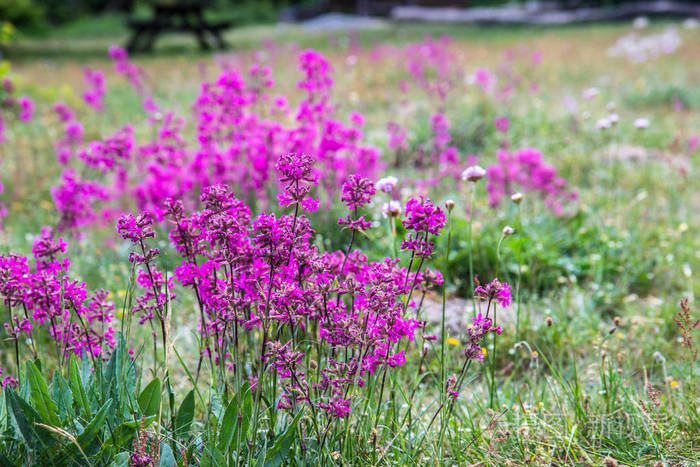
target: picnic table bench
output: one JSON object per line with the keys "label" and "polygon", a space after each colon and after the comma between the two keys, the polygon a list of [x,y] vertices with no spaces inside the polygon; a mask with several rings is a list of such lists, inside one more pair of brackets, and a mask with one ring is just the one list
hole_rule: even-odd
{"label": "picnic table bench", "polygon": [[151,19],[130,18],[127,24],[133,32],[127,44],[128,52],[151,51],[159,34],[166,32],[189,32],[195,35],[201,49],[208,50],[212,48],[211,40],[218,49],[226,49],[227,45],[222,36],[223,32],[234,25],[233,21],[223,20],[215,21],[207,20],[204,14],[205,2],[199,1],[187,1],[163,3],[159,2],[152,3],[153,14]]}

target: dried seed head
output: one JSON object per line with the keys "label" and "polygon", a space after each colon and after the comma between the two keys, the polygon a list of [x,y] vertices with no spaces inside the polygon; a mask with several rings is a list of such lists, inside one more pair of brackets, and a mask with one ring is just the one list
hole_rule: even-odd
{"label": "dried seed head", "polygon": [[309,367],[314,370],[317,369],[318,365],[318,364],[315,359],[314,361],[312,358],[309,363]]}
{"label": "dried seed head", "polygon": [[608,456],[604,458],[603,463],[604,467],[616,467],[618,466],[618,462],[613,458],[609,456]]}
{"label": "dried seed head", "polygon": [[553,318],[551,317],[547,317],[545,320],[546,325],[549,327],[551,327],[553,324]]}
{"label": "dried seed head", "polygon": [[620,326],[621,322],[621,318],[616,316],[613,320],[615,327]]}
{"label": "dried seed head", "polygon": [[334,451],[331,453],[331,457],[335,460],[337,460],[341,458],[341,454],[337,451]]}

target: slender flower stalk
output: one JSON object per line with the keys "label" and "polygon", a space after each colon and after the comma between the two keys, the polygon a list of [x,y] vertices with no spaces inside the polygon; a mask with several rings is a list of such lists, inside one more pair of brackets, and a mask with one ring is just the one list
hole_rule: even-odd
{"label": "slender flower stalk", "polygon": [[[468,246],[469,268],[470,291],[474,283],[473,252],[473,236],[472,232],[473,224],[476,187],[476,183],[486,175],[486,171],[481,166],[470,166],[462,172],[462,180],[470,182],[470,205],[468,225]],[[476,303],[472,295],[472,300],[473,316],[476,317]]]}

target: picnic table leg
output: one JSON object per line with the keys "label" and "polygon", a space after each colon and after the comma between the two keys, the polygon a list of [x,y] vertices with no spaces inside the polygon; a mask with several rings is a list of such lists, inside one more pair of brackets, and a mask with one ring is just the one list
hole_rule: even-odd
{"label": "picnic table leg", "polygon": [[216,44],[218,49],[223,50],[227,49],[229,45],[225,42],[219,29],[211,29],[210,32]]}
{"label": "picnic table leg", "polygon": [[138,43],[140,42],[141,34],[141,29],[135,29],[131,35],[131,36],[126,46],[127,49],[129,53],[137,52],[139,48],[138,47]]}
{"label": "picnic table leg", "polygon": [[206,38],[204,33],[204,29],[200,26],[194,28],[194,31],[198,41],[199,45],[202,50],[209,50],[211,47]]}
{"label": "picnic table leg", "polygon": [[145,35],[144,46],[141,48],[145,51],[151,51],[153,48],[158,35],[160,33],[160,29],[156,27],[148,29]]}

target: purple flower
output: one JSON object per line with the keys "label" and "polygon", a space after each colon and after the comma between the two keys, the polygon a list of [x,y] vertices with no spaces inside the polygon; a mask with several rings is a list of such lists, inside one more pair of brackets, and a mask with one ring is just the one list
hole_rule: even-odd
{"label": "purple flower", "polygon": [[495,300],[504,308],[509,306],[511,302],[511,291],[510,286],[506,283],[501,283],[498,279],[494,279],[493,281],[483,286],[480,285],[475,288],[474,292],[475,296],[478,296],[486,300]]}
{"label": "purple flower", "polygon": [[440,230],[445,226],[446,219],[444,213],[440,207],[436,206],[428,199],[421,197],[418,199],[414,198],[410,198],[405,207],[405,217],[403,224],[406,229],[415,231],[417,233],[429,233],[435,235],[439,235]]}
{"label": "purple flower", "polygon": [[152,227],[153,223],[152,215],[145,213],[136,217],[132,214],[128,214],[120,217],[117,223],[117,230],[121,237],[129,240],[133,243],[139,243],[148,238],[155,238],[155,233]]}
{"label": "purple flower", "polygon": [[497,130],[502,133],[507,133],[509,129],[510,120],[508,117],[504,116],[499,116],[494,119],[494,124]]}
{"label": "purple flower", "polygon": [[375,193],[375,187],[372,181],[367,178],[354,174],[352,174],[343,185],[341,200],[347,205],[350,210],[355,210],[369,203],[372,197]]}
{"label": "purple flower", "polygon": [[35,107],[33,102],[26,96],[22,96],[18,99],[18,103],[20,107],[19,119],[23,121],[28,121],[32,120],[34,113],[34,109]]}

